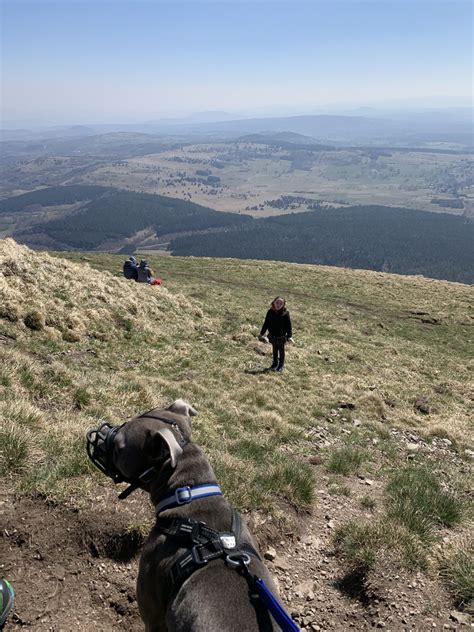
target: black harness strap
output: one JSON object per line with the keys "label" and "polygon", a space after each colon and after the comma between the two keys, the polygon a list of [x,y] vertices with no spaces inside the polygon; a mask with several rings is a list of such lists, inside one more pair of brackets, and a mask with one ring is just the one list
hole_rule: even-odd
{"label": "black harness strap", "polygon": [[[239,543],[241,531],[241,518],[237,512],[233,510],[231,532],[219,532],[209,527],[205,523],[186,518],[157,518],[156,526],[162,533],[182,541],[182,545],[188,549],[174,564],[170,571],[170,579],[175,588],[179,588],[183,582],[199,568],[205,565],[210,561],[219,558],[237,560],[246,555],[261,559],[258,553],[253,546],[247,543]],[[225,546],[232,542],[236,543],[232,546]]]}

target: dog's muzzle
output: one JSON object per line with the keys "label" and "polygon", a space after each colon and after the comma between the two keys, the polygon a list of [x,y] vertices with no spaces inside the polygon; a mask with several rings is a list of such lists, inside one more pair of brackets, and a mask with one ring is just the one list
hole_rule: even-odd
{"label": "dog's muzzle", "polygon": [[126,480],[114,465],[113,456],[115,439],[118,431],[122,428],[124,424],[117,426],[105,422],[97,428],[99,429],[91,429],[86,433],[87,447],[87,452],[90,459],[97,468],[112,479],[116,483],[122,482]]}
{"label": "dog's muzzle", "polygon": [[125,499],[134,491],[140,487],[148,485],[153,477],[156,473],[156,468],[153,466],[141,473],[138,477],[131,479],[123,475],[115,466],[113,457],[114,453],[114,446],[117,433],[126,423],[116,426],[105,422],[95,430],[93,428],[86,433],[87,449],[88,456],[92,462],[99,470],[112,479],[114,483],[126,482],[130,485],[118,495],[120,500]]}

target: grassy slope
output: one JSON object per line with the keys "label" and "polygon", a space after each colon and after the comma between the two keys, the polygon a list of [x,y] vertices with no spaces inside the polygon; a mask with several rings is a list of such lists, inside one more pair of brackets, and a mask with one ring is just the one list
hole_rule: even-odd
{"label": "grassy slope", "polygon": [[[78,501],[95,493],[97,481],[105,482],[102,475],[90,466],[85,455],[84,431],[102,419],[118,423],[139,412],[183,396],[201,411],[194,424],[196,440],[204,446],[228,497],[242,510],[257,510],[280,520],[280,529],[293,520],[289,507],[311,508],[315,485],[327,485],[330,493],[347,493],[344,476],[360,473],[384,481],[390,480],[409,454],[394,443],[392,428],[404,429],[426,438],[449,437],[456,457],[445,462],[446,454],[421,450],[413,464],[423,466],[426,460],[442,473],[443,485],[464,498],[470,487],[466,448],[472,448],[469,413],[472,408],[471,372],[472,368],[472,289],[468,286],[419,278],[283,263],[163,257],[150,261],[165,284],[160,288],[138,285],[120,277],[122,256],[72,253],[54,256],[30,251],[8,239],[0,243],[0,429],[1,473],[20,493],[41,493],[51,499]],[[282,375],[262,371],[271,361],[255,352],[256,338],[268,304],[277,293],[286,296],[292,316],[296,346],[288,348],[288,371]],[[367,559],[366,546],[398,548],[399,527],[387,529],[383,520],[366,526],[350,525],[337,536],[343,540],[343,550],[355,560]],[[418,395],[428,398],[432,411],[427,415],[416,411],[413,404]],[[354,410],[337,408],[342,400],[356,405]],[[309,465],[310,457],[322,458],[323,467]]]}
{"label": "grassy slope", "polygon": [[[416,278],[282,263],[161,257],[151,263],[165,282],[165,289],[140,286],[71,266],[57,283],[48,270],[49,284],[42,297],[33,289],[33,305],[25,291],[16,297],[20,316],[38,304],[49,319],[56,315],[57,327],[37,332],[3,318],[1,322],[4,333],[21,334],[15,345],[3,347],[3,353],[16,356],[13,375],[4,369],[4,381],[23,385],[18,394],[39,409],[47,427],[47,417],[82,429],[102,416],[117,421],[142,409],[179,396],[196,403],[203,417],[196,425],[197,437],[214,455],[218,464],[234,470],[238,479],[243,459],[256,457],[256,470],[262,455],[281,451],[285,454],[307,453],[310,447],[302,441],[308,428],[327,415],[339,400],[348,400],[357,404],[353,416],[371,424],[410,427],[421,433],[442,435],[467,445],[472,347],[472,290],[467,286]],[[288,350],[288,372],[282,377],[257,372],[270,363],[254,352],[255,340],[269,301],[279,292],[287,298],[294,323],[296,346]],[[110,255],[86,255],[92,266],[118,274],[123,258]],[[428,397],[437,412],[428,416],[416,412],[412,404],[419,395]],[[41,283],[41,255],[32,254],[24,272]],[[49,390],[47,367],[53,374],[65,372],[72,383]],[[251,485],[239,491],[237,480],[232,484],[243,506],[248,505]],[[71,393],[77,386],[88,392],[87,402],[79,406]],[[438,324],[422,323],[416,312],[427,312]],[[86,362],[77,360],[77,350],[91,349]],[[65,328],[75,342],[64,341],[58,332]],[[14,397],[11,387],[4,395],[9,405]],[[66,254],[69,259],[82,260],[79,254]],[[21,364],[31,365],[32,378]],[[87,327],[92,329],[92,338],[85,336]],[[91,323],[98,320],[100,332]],[[14,277],[6,277],[7,287]]]}

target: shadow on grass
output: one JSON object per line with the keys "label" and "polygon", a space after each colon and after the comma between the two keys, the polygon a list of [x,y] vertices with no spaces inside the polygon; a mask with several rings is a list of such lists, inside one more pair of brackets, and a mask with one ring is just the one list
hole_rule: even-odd
{"label": "shadow on grass", "polygon": [[269,368],[257,368],[255,369],[246,369],[245,368],[244,373],[248,375],[257,375],[269,373],[275,373]]}

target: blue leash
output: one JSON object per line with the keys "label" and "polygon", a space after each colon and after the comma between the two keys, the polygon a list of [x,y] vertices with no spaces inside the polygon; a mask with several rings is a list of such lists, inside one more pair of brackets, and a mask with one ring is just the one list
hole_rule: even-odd
{"label": "blue leash", "polygon": [[281,629],[285,632],[300,632],[300,629],[281,605],[274,596],[265,583],[263,579],[255,577],[255,587],[258,595]]}

